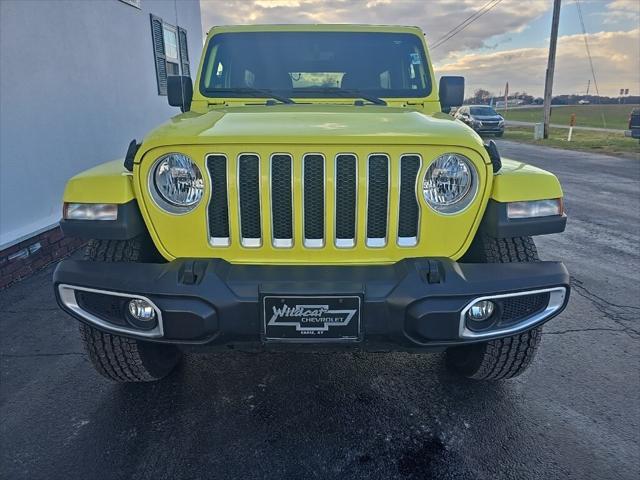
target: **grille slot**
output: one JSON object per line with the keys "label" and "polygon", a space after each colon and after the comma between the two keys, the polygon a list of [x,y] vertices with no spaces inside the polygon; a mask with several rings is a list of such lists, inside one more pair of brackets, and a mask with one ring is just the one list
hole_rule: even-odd
{"label": "grille slot", "polygon": [[397,241],[399,246],[415,246],[417,243],[419,220],[419,207],[416,195],[416,179],[420,168],[421,160],[419,156],[415,155],[407,155],[400,158],[400,180],[398,233],[398,237]]}
{"label": "grille slot", "polygon": [[355,155],[349,154],[341,154],[336,157],[336,172],[335,185],[336,195],[335,206],[336,210],[335,214],[336,228],[336,246],[343,248],[353,247],[355,245],[356,235],[357,179],[357,159]]}
{"label": "grille slot", "polygon": [[324,156],[317,154],[308,154],[303,157],[303,200],[304,242],[305,246],[315,248],[324,246],[324,221],[325,217],[324,210]]}
{"label": "grille slot", "polygon": [[367,235],[366,244],[370,247],[385,247],[387,240],[388,204],[389,186],[389,159],[387,155],[375,154],[368,157],[368,184],[367,215]]}
{"label": "grille slot", "polygon": [[241,154],[238,159],[238,180],[239,196],[241,239],[242,245],[246,247],[259,247],[261,244],[261,220],[260,197],[260,178],[259,157],[254,154]]}
{"label": "grille slot", "polygon": [[207,168],[209,172],[211,180],[211,199],[208,207],[209,223],[209,232],[212,245],[217,246],[228,246],[230,243],[228,205],[227,164],[227,158],[223,155],[211,155],[207,157]]}
{"label": "grille slot", "polygon": [[293,244],[293,211],[292,184],[293,180],[292,173],[292,156],[284,154],[277,154],[272,156],[271,161],[271,194],[273,245],[276,247],[291,247]]}

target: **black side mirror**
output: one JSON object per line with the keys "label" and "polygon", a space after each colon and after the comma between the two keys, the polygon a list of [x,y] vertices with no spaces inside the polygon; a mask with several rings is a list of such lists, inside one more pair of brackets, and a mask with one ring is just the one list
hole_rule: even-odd
{"label": "black side mirror", "polygon": [[193,86],[191,78],[186,76],[167,76],[167,93],[169,105],[173,106],[180,107],[182,112],[186,112],[190,110],[193,94]]}
{"label": "black side mirror", "polygon": [[464,101],[464,77],[456,76],[444,76],[440,78],[439,85],[439,95],[441,106],[441,110],[445,113],[449,113],[452,107],[457,107],[462,105]]}

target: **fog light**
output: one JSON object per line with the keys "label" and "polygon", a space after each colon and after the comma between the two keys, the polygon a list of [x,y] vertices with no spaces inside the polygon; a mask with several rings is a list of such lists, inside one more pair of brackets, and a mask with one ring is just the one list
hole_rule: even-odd
{"label": "fog light", "polygon": [[495,309],[495,305],[492,301],[486,300],[481,301],[477,302],[471,306],[467,313],[468,318],[473,321],[481,322],[489,319],[492,315]]}
{"label": "fog light", "polygon": [[151,321],[155,319],[156,314],[154,309],[150,303],[142,299],[132,299],[128,304],[128,309],[131,316],[135,319],[139,321],[144,322]]}

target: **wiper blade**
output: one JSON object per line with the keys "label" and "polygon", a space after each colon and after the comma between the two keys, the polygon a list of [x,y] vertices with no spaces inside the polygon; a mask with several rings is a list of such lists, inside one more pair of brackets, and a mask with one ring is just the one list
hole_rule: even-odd
{"label": "wiper blade", "polygon": [[216,93],[237,93],[253,97],[267,97],[278,101],[285,104],[295,104],[296,102],[290,98],[276,94],[272,91],[268,89],[263,89],[248,87],[240,87],[236,88],[224,88],[208,89],[209,92]]}
{"label": "wiper blade", "polygon": [[315,93],[336,94],[342,97],[355,97],[363,99],[377,105],[387,105],[387,102],[380,98],[367,94],[355,89],[350,89],[334,88],[327,87],[323,88],[300,89],[306,93]]}

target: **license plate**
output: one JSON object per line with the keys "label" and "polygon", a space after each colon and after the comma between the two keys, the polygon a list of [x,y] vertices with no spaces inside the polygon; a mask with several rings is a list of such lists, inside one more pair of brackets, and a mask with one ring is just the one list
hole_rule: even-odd
{"label": "license plate", "polygon": [[326,341],[358,340],[360,335],[360,296],[339,297],[335,296],[263,296],[263,312],[265,339],[268,340],[321,342]]}

